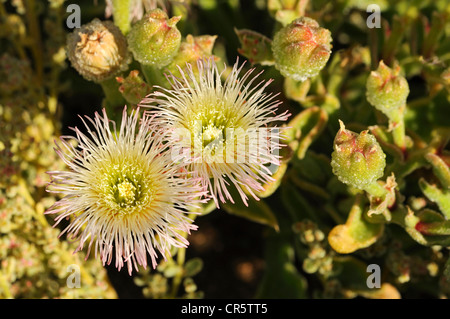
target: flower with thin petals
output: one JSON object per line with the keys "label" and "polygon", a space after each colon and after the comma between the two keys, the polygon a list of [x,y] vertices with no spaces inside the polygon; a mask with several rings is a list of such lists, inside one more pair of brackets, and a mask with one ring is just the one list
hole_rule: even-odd
{"label": "flower with thin petals", "polygon": [[285,121],[289,116],[286,112],[278,115],[274,114],[281,102],[275,100],[276,94],[263,92],[272,81],[261,81],[253,86],[259,74],[252,77],[254,69],[249,70],[241,78],[239,76],[244,66],[237,61],[224,81],[222,81],[223,72],[219,72],[217,65],[212,58],[207,60],[198,60],[196,71],[189,63],[186,69],[179,67],[181,78],[170,74],[168,78],[171,84],[171,89],[160,88],[143,100],[140,105],[151,108],[149,113],[155,116],[156,121],[163,124],[164,128],[170,132],[172,139],[177,146],[172,152],[177,155],[183,154],[188,170],[200,178],[204,187],[208,189],[210,194],[218,206],[218,198],[223,204],[227,200],[234,202],[228,187],[233,184],[245,204],[247,204],[247,193],[257,199],[255,192],[262,191],[264,184],[273,180],[271,176],[275,166],[280,165],[280,157],[277,152],[280,148],[280,128],[268,126],[279,121]]}
{"label": "flower with thin petals", "polygon": [[88,256],[93,244],[95,249],[95,255],[99,254],[103,264],[109,264],[115,256],[115,266],[120,270],[126,262],[129,273],[139,265],[146,267],[148,253],[154,268],[157,264],[158,252],[165,258],[170,251],[171,246],[186,247],[189,243],[183,235],[197,228],[187,214],[190,208],[198,202],[202,192],[195,180],[186,176],[187,172],[182,165],[173,162],[167,149],[171,146],[154,127],[149,117],[143,117],[139,125],[139,109],[128,115],[125,107],[119,131],[114,122],[109,120],[104,110],[102,115],[96,113],[94,119],[86,117],[87,121],[82,118],[88,133],[84,133],[76,127],[72,129],[76,135],[77,148],[73,147],[70,140],[74,137],[61,137],[61,143],[57,143],[56,151],[71,170],[49,172],[51,180],[47,188],[49,192],[66,195],[47,210],[48,214],[59,214],[55,219],[56,225],[69,216],[71,221],[61,234],[67,233],[69,238],[79,240],[78,252],[88,242]]}

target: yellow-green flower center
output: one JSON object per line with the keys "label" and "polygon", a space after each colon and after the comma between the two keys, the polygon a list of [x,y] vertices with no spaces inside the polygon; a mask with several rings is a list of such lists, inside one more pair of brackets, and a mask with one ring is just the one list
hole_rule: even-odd
{"label": "yellow-green flower center", "polygon": [[196,139],[200,143],[196,145],[202,145],[203,148],[214,149],[223,146],[226,141],[226,129],[234,127],[234,117],[227,114],[227,108],[222,101],[203,101],[202,103],[198,103],[188,116],[188,128],[191,132],[192,142],[193,147]]}
{"label": "yellow-green flower center", "polygon": [[207,146],[211,147],[217,144],[223,143],[225,139],[224,128],[223,126],[217,128],[214,124],[210,124],[202,127],[202,133],[203,147],[207,147]]}
{"label": "yellow-green flower center", "polygon": [[[132,164],[115,164],[105,165],[100,173],[98,173],[99,178],[99,194],[101,201],[109,206],[114,214],[131,214],[144,206],[148,206],[153,199],[157,186],[157,181],[144,169],[142,169],[143,165],[135,162]],[[130,159],[131,163],[134,161]]]}
{"label": "yellow-green flower center", "polygon": [[136,198],[136,188],[133,184],[126,180],[126,181],[122,182],[117,185],[118,195],[118,201],[127,205],[132,205],[134,202]]}

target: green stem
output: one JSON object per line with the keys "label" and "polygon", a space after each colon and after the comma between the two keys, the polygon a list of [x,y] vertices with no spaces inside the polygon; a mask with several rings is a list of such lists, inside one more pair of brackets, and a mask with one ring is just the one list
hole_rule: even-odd
{"label": "green stem", "polygon": [[129,31],[131,26],[130,21],[130,0],[112,0],[113,10],[113,16],[114,22],[119,28],[125,36]]}
{"label": "green stem", "polygon": [[405,131],[404,114],[405,106],[404,106],[388,115],[389,121],[393,128],[392,133],[394,144],[397,145],[403,152],[406,148],[406,138]]}
{"label": "green stem", "polygon": [[369,41],[368,39],[370,49],[371,61],[371,69],[373,70],[377,69],[378,65],[378,34],[376,28],[371,28],[368,35],[369,37]]}
{"label": "green stem", "polygon": [[396,16],[393,17],[392,28],[391,33],[385,43],[383,50],[383,59],[386,64],[389,65],[391,64],[394,58],[395,52],[396,52],[403,37],[406,29],[406,25],[408,21],[404,18]]}
{"label": "green stem", "polygon": [[[181,271],[173,278],[173,282],[171,296],[173,299],[176,298],[183,276],[183,272]],[[184,265],[186,253],[186,248],[179,248],[177,254],[177,264],[180,266]]]}
{"label": "green stem", "polygon": [[296,9],[300,16],[304,16],[306,11],[307,5],[308,7],[309,0],[300,0],[298,3],[297,7]]}
{"label": "green stem", "polygon": [[101,82],[100,84],[102,88],[105,96],[105,107],[109,116],[116,121],[121,116],[121,112],[126,102],[124,98],[120,92],[119,89],[120,84],[116,80],[114,77]]}
{"label": "green stem", "polygon": [[434,12],[432,19],[431,27],[423,42],[422,53],[425,58],[430,58],[434,52],[434,51],[438,44],[439,39],[444,31],[446,18],[445,14],[442,14]]}
{"label": "green stem", "polygon": [[[179,271],[173,279],[172,285],[171,296],[174,300],[176,298],[178,291],[182,281],[184,275],[184,271]],[[186,252],[186,248],[179,248],[177,254],[177,265],[181,268],[182,268],[185,262]],[[191,213],[189,217],[193,222],[198,215],[198,214]],[[188,234],[184,232],[183,237],[185,237],[186,238]]]}
{"label": "green stem", "polygon": [[376,181],[375,181],[364,188],[365,191],[374,197],[380,198],[384,196],[387,192],[387,190],[381,185]]}
{"label": "green stem", "polygon": [[151,65],[146,65],[142,64],[141,66],[142,72],[148,84],[152,85],[156,85],[164,87],[166,86],[167,81],[164,76],[161,70]]}
{"label": "green stem", "polygon": [[291,181],[297,186],[303,190],[314,194],[324,199],[325,200],[329,200],[330,196],[323,188],[312,183],[302,180],[297,176],[295,175],[291,175]]}

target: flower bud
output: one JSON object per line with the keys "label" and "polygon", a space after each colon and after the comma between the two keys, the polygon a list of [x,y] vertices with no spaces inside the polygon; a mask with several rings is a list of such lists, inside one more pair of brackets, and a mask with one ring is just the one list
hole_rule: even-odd
{"label": "flower bud", "polygon": [[302,17],[295,20],[285,27],[281,29],[275,34],[272,45],[272,48],[275,61],[275,66],[283,76],[291,78],[298,81],[303,81],[318,74],[325,66],[331,54],[332,40],[330,31],[321,27],[314,19],[306,17]]}
{"label": "flower bud", "polygon": [[274,63],[272,49],[271,50],[272,41],[264,35],[254,31],[245,29],[240,29],[242,30],[235,29],[235,33],[237,34],[239,41],[241,45],[241,48],[238,48],[238,53],[242,55],[248,59],[251,64],[255,64],[258,63],[262,65],[273,65]]}
{"label": "flower bud", "polygon": [[407,80],[403,76],[399,75],[400,71],[400,67],[398,64],[392,69],[385,65],[383,61],[380,61],[379,65],[376,71],[372,71],[366,82],[366,96],[369,103],[377,109],[385,114],[389,117],[392,112],[397,110],[406,104],[407,97],[409,93],[409,88]]}
{"label": "flower bud", "polygon": [[119,91],[127,101],[132,104],[137,104],[146,96],[151,92],[151,88],[139,75],[139,70],[132,70],[126,78],[120,77],[115,78],[119,84],[120,83]]}
{"label": "flower bud", "polygon": [[181,34],[176,25],[181,18],[180,16],[176,16],[169,19],[167,14],[162,9],[155,9],[150,11],[140,20],[133,25],[128,35],[128,40],[130,49],[135,59],[142,64],[161,68],[169,64],[177,53],[181,42]]}
{"label": "flower bud", "polygon": [[128,52],[126,39],[121,32],[119,28],[110,21],[101,21],[96,18],[91,22],[83,26],[79,29],[75,29],[73,33],[69,34],[67,40],[67,55],[73,67],[86,79],[96,82],[101,82],[112,77],[118,73],[127,69],[132,57]]}
{"label": "flower bud", "polygon": [[384,170],[386,164],[385,159],[385,155],[383,151],[373,135],[369,134],[368,131],[364,131],[359,134],[345,129],[344,124],[340,121],[341,127],[336,136],[334,141],[331,165],[334,173],[340,181],[344,183],[359,189],[363,189],[383,176]]}
{"label": "flower bud", "polygon": [[[181,43],[178,53],[167,67],[168,70],[175,75],[179,74],[178,66],[185,69],[187,63],[191,64],[195,68],[197,64],[197,60],[202,59],[207,59],[212,56],[212,52],[214,45],[217,36],[206,35],[198,36],[187,35],[186,40]],[[219,58],[215,58],[216,61]]]}

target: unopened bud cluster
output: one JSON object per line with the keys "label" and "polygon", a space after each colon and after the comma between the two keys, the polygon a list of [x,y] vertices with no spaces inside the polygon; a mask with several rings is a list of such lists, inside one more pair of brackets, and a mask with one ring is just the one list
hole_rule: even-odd
{"label": "unopened bud cluster", "polygon": [[317,272],[326,277],[330,274],[333,268],[333,258],[327,249],[327,243],[325,234],[318,226],[318,225],[310,220],[304,220],[293,225],[293,229],[295,233],[297,233],[302,244],[306,246],[308,250],[307,257],[303,262],[303,267],[304,271],[311,274]]}

